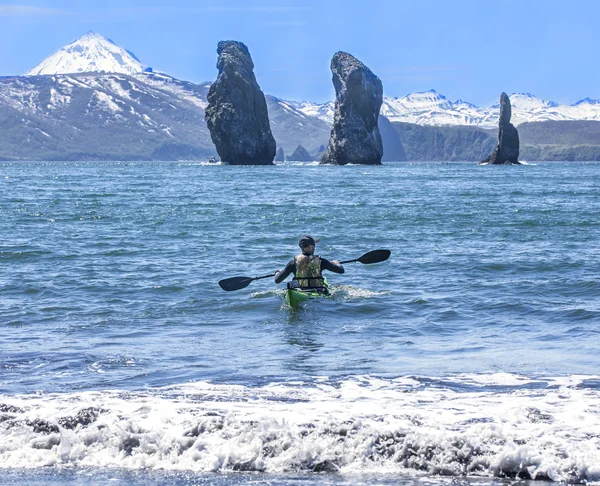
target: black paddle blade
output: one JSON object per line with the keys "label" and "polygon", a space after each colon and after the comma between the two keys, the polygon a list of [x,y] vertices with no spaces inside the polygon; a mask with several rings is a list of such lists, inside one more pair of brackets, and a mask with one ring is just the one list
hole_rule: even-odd
{"label": "black paddle blade", "polygon": [[221,288],[226,291],[233,291],[242,289],[248,286],[254,279],[247,277],[233,277],[229,278],[219,281],[218,283]]}
{"label": "black paddle blade", "polygon": [[363,264],[370,264],[382,262],[387,260],[391,256],[391,251],[383,249],[381,250],[374,250],[367,253],[360,257],[357,261]]}

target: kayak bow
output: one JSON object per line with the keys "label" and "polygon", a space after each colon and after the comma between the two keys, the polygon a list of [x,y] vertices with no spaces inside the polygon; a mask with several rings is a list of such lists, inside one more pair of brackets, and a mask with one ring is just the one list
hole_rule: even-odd
{"label": "kayak bow", "polygon": [[330,295],[329,287],[326,283],[322,289],[310,289],[302,290],[298,288],[288,287],[286,291],[284,301],[289,307],[293,309],[297,309],[302,302],[315,298],[324,297],[329,297]]}

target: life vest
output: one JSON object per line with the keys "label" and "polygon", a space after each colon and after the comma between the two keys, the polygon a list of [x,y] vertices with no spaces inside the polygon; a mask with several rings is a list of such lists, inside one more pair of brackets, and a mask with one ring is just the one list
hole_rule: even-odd
{"label": "life vest", "polygon": [[294,260],[296,268],[295,277],[300,288],[317,288],[325,286],[321,271],[321,257],[314,255],[306,255],[302,254],[295,257]]}

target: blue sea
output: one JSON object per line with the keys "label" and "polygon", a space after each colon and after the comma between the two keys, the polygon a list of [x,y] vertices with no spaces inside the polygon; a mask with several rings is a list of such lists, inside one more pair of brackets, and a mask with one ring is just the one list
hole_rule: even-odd
{"label": "blue sea", "polygon": [[[289,485],[396,484],[413,486],[502,485],[520,482],[600,483],[600,163],[545,163],[497,167],[460,163],[390,163],[375,167],[286,163],[266,168],[194,163],[49,163],[0,162],[0,485],[284,484]],[[373,265],[347,264],[344,275],[329,274],[333,298],[313,300],[293,311],[283,303],[284,286],[265,278],[235,292],[223,292],[217,282],[227,277],[268,275],[283,267],[298,252],[297,239],[306,232],[320,239],[316,252],[328,259],[350,260],[374,249],[390,249],[390,260]]]}

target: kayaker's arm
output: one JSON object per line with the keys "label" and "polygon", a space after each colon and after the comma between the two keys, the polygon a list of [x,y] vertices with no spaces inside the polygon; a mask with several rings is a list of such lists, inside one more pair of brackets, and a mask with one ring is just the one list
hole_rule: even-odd
{"label": "kayaker's arm", "polygon": [[277,271],[274,277],[275,283],[280,283],[284,281],[290,274],[295,273],[295,261],[291,260],[286,266],[283,271]]}
{"label": "kayaker's arm", "polygon": [[331,262],[323,258],[321,258],[321,270],[327,270],[336,273],[341,274],[345,273],[345,270],[343,266],[336,260],[335,260]]}

